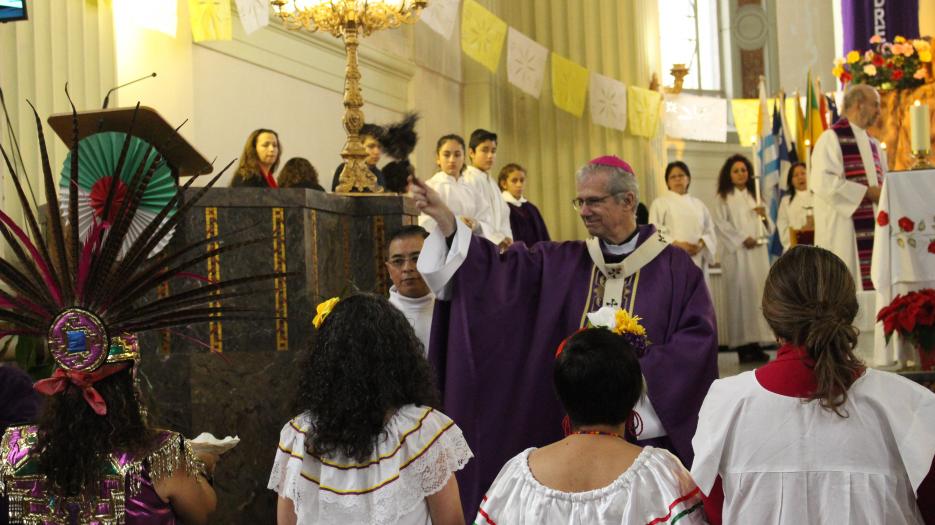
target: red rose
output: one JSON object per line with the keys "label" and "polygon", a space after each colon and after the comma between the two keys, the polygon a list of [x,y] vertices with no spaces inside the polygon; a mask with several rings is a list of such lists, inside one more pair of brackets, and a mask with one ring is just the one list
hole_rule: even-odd
{"label": "red rose", "polygon": [[892,75],[892,80],[897,81],[903,78],[903,71],[898,69],[895,70],[893,70]]}
{"label": "red rose", "polygon": [[898,222],[899,227],[905,232],[911,232],[914,230],[915,224],[912,220],[905,216],[900,218]]}
{"label": "red rose", "polygon": [[888,214],[884,211],[881,210],[878,214],[877,219],[877,224],[882,227],[886,227],[889,223],[889,218]]}
{"label": "red rose", "polygon": [[929,253],[935,254],[935,240],[931,241],[927,248]]}
{"label": "red rose", "polygon": [[853,77],[852,76],[849,72],[845,71],[841,74],[840,79],[842,83],[847,83],[851,81]]}
{"label": "red rose", "polygon": [[883,56],[879,54],[874,54],[873,58],[872,59],[872,64],[877,67],[879,67],[883,66],[884,62],[885,62]]}

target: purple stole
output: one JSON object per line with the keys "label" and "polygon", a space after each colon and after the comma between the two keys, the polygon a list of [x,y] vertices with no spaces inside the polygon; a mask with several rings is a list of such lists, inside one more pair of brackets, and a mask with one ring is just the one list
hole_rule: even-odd
{"label": "purple stole", "polygon": [[[865,197],[852,215],[854,225],[861,280],[865,291],[875,290],[870,277],[870,269],[874,237],[874,215],[872,202]],[[868,186],[867,176],[854,133],[848,120],[842,117],[830,128],[836,133],[842,152],[845,180]],[[877,146],[871,138],[869,142],[875,168],[875,174],[878,186],[882,186],[883,182],[881,162]]]}

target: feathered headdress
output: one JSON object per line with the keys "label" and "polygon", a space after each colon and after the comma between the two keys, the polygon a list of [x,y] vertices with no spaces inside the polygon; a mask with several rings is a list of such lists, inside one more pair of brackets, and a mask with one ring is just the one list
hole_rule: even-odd
{"label": "feathered headdress", "polygon": [[[232,164],[228,165],[193,196],[182,202],[182,195],[191,185],[194,177],[170,198],[142,229],[129,234],[153,177],[166,163],[149,143],[143,155],[129,155],[136,112],[127,130],[107,189],[100,193],[99,213],[92,214],[87,233],[79,230],[79,207],[81,168],[77,113],[72,103],[73,136],[61,194],[68,200],[60,204],[42,125],[35,107],[30,103],[36,122],[46,202],[46,234],[40,229],[36,207],[27,197],[21,177],[1,144],[0,151],[23,210],[25,227],[18,224],[0,209],[0,233],[10,248],[12,258],[0,257],[0,322],[5,323],[0,335],[16,334],[44,338],[57,367],[54,377],[37,385],[37,389],[50,395],[63,390],[67,381],[82,388],[95,412],[107,411],[93,402],[95,393],[87,386],[113,372],[100,367],[113,363],[129,365],[140,358],[136,332],[214,320],[246,319],[253,310],[219,303],[221,299],[247,295],[245,291],[228,291],[234,286],[281,277],[280,273],[196,284],[194,288],[141,304],[145,295],[172,278],[188,274],[192,268],[211,257],[263,241],[264,237],[229,243],[214,236],[153,256],[156,250],[184,216]],[[123,183],[112,183],[128,171],[133,174]],[[1,90],[0,105],[8,116]]]}
{"label": "feathered headdress", "polygon": [[394,160],[384,166],[382,170],[387,191],[400,193],[405,192],[411,170],[411,165],[408,158],[414,150],[418,140],[418,135],[415,131],[415,126],[419,118],[417,113],[407,113],[403,120],[388,127],[380,140],[384,152]]}

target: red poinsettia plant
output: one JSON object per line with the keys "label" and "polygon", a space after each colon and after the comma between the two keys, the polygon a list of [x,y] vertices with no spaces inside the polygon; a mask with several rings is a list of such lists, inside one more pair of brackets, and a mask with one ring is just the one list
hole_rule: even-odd
{"label": "red poinsettia plant", "polygon": [[935,352],[935,289],[929,288],[908,293],[904,295],[899,295],[886,307],[878,313],[877,320],[883,323],[885,337],[888,343],[894,332],[898,332],[923,351]]}

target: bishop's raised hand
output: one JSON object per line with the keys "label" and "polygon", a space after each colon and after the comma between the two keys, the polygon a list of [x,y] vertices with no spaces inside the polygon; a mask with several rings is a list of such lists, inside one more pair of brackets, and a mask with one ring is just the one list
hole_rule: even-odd
{"label": "bishop's raised hand", "polygon": [[455,233],[456,229],[456,218],[439,194],[432,188],[423,181],[414,176],[410,176],[408,180],[409,182],[409,193],[414,200],[418,209],[423,213],[434,219],[443,234],[447,237]]}

